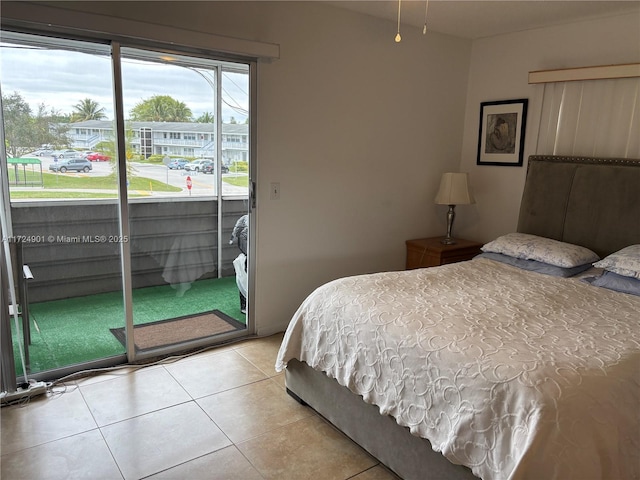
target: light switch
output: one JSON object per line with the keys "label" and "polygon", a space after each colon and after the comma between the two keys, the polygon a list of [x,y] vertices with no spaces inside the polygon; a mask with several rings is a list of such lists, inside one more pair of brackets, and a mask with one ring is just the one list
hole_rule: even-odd
{"label": "light switch", "polygon": [[270,199],[273,200],[278,200],[280,197],[280,186],[279,182],[272,182],[271,184],[270,195]]}

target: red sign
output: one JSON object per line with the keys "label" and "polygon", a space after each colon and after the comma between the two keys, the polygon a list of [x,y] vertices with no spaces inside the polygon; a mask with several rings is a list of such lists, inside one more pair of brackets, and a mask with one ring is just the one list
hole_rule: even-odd
{"label": "red sign", "polygon": [[187,176],[186,181],[186,185],[189,191],[192,187],[192,181],[190,176]]}

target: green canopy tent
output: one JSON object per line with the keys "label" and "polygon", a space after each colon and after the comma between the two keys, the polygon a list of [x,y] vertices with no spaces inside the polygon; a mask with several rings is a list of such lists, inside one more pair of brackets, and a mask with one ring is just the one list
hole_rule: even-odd
{"label": "green canopy tent", "polygon": [[13,177],[11,174],[11,169],[9,166],[9,185],[34,186],[44,187],[41,160],[36,158],[7,158],[8,165],[13,165]]}

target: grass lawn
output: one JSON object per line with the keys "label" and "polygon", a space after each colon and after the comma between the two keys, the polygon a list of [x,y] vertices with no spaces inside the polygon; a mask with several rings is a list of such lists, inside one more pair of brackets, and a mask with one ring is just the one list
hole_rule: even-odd
{"label": "grass lawn", "polygon": [[[73,176],[69,176],[65,174],[57,174],[43,173],[44,181],[44,188],[59,189],[112,189],[117,190],[117,182],[116,178],[108,176],[95,176],[89,177]],[[170,186],[163,182],[143,177],[134,177],[130,179],[129,189],[138,190],[149,190],[151,186],[153,191],[178,192],[182,190],[178,187]]]}
{"label": "grass lawn", "polygon": [[[41,191],[11,191],[11,200],[22,199],[29,199],[44,198],[49,199],[53,198],[76,199],[99,198],[99,199],[112,198],[117,198],[117,194],[81,192],[63,192]],[[130,197],[139,196],[144,196],[142,195],[129,195]]]}
{"label": "grass lawn", "polygon": [[[117,198],[117,187],[115,178],[107,176],[93,176],[89,177],[42,172],[42,180],[45,190],[23,191],[11,191],[11,199],[38,198]],[[164,192],[181,192],[181,188],[169,185],[163,182],[143,177],[135,177],[130,180],[129,189],[134,190]],[[27,185],[40,186],[40,173],[27,171]],[[88,190],[85,192],[78,191],[62,192],[47,191],[47,189],[59,189]],[[10,187],[15,181],[15,175],[11,168],[9,174]],[[92,193],[91,190],[113,190],[114,193]],[[132,193],[130,197],[137,197],[146,196],[142,193]],[[24,185],[22,177],[24,173],[20,171],[21,182],[18,186]]]}
{"label": "grass lawn", "polygon": [[[117,178],[110,176],[79,176],[60,173],[46,173],[42,172],[42,179],[45,188],[54,189],[85,189],[89,190],[94,189],[117,189]],[[166,183],[144,177],[134,177],[130,179],[130,189],[148,190],[151,186],[154,191],[170,191],[180,192],[181,188],[168,185]],[[40,172],[35,172],[27,171],[27,184],[40,184]],[[19,173],[20,177],[20,181],[18,185],[14,185],[15,181],[15,173],[10,168],[8,177],[11,186],[19,186],[23,185],[22,171]]]}
{"label": "grass lawn", "polygon": [[241,176],[224,176],[223,178],[223,182],[224,182],[231,185],[244,187],[248,187],[248,175],[243,175]]}
{"label": "grass lawn", "polygon": [[[19,174],[20,183],[15,185],[15,172],[9,168],[9,176],[10,187],[31,186],[38,188],[43,181],[44,190],[11,190],[11,199],[48,198],[117,198],[117,187],[115,178],[108,176],[97,176],[71,175],[59,173],[42,173],[42,180],[39,172],[26,171],[26,183],[23,177],[25,173],[21,170]],[[145,177],[132,177],[128,188],[131,190],[130,197],[139,197],[148,196],[143,192],[182,192],[181,188],[169,185],[163,182]],[[222,181],[230,185],[248,187],[248,175],[224,176]],[[91,190],[113,190],[113,193],[91,192]],[[50,190],[87,190],[81,191],[56,192]]]}

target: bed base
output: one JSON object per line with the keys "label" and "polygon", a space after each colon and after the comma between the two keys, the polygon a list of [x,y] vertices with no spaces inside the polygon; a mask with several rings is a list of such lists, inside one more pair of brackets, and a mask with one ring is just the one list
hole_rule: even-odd
{"label": "bed base", "polygon": [[408,428],[398,425],[391,416],[381,415],[377,406],[365,403],[361,396],[355,394],[326,375],[297,360],[290,360],[285,371],[287,392],[298,401],[312,408],[404,480],[478,480],[467,467],[450,463],[444,456],[434,451],[428,441],[410,434]]}

